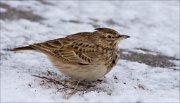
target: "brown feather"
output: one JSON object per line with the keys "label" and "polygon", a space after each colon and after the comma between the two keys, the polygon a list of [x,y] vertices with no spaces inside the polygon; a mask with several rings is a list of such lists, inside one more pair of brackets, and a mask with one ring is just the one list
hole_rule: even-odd
{"label": "brown feather", "polygon": [[12,51],[16,51],[29,50],[36,50],[30,46],[25,46],[23,47],[19,47],[11,49],[9,50]]}
{"label": "brown feather", "polygon": [[9,50],[11,51],[30,50],[34,50],[38,52],[41,52],[47,55],[54,65],[57,66],[60,71],[65,74],[73,78],[80,80],[85,80],[92,81],[102,77],[110,71],[112,70],[112,69],[117,63],[120,57],[120,54],[119,49],[117,43],[124,39],[125,39],[130,36],[121,35],[116,31],[112,29],[108,28],[96,28],[94,32],[82,32],[70,35],[66,37],[47,41],[39,43],[32,44],[28,46],[20,47]]}

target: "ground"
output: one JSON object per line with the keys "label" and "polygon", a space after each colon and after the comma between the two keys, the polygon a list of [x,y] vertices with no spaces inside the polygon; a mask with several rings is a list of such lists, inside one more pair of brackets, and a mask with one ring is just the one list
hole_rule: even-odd
{"label": "ground", "polygon": [[[179,28],[179,0],[169,1],[128,1],[49,1],[42,0],[32,1],[9,1],[1,0],[0,5],[0,51],[1,83],[1,102],[71,102],[75,101],[84,102],[102,102],[106,101],[113,102],[180,102],[179,97],[179,84],[180,62],[179,45],[180,41]],[[60,80],[68,79],[51,64],[45,55],[35,52],[23,52],[15,53],[7,51],[7,49],[34,43],[67,36],[67,35],[84,31],[92,31],[98,27],[107,27],[112,28],[123,34],[131,36],[131,38],[124,41],[118,45],[121,49],[121,58],[113,70],[104,77],[97,81],[92,82],[89,86],[83,86],[88,83],[82,83],[79,85],[87,88],[78,91],[68,99],[64,98],[64,97],[69,91],[66,86],[59,83]]]}

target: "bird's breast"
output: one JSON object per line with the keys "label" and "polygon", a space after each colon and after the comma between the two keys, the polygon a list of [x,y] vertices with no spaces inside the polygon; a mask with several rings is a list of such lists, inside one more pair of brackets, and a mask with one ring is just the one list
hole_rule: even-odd
{"label": "bird's breast", "polygon": [[106,58],[107,72],[105,73],[107,73],[112,70],[112,69],[117,63],[120,58],[120,51],[115,49],[111,50],[110,49],[107,53]]}

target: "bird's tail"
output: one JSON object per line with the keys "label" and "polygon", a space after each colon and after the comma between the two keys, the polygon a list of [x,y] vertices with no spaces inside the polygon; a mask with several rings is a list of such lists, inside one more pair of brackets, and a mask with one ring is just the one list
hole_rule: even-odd
{"label": "bird's tail", "polygon": [[10,51],[16,51],[29,50],[33,50],[35,49],[30,46],[25,46],[23,47],[19,47],[11,49],[7,49]]}

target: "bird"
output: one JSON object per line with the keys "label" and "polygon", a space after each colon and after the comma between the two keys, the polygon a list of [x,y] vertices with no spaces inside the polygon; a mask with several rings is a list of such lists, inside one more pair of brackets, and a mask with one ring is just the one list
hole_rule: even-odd
{"label": "bird", "polygon": [[26,51],[30,50],[42,53],[46,55],[55,67],[57,67],[59,71],[73,79],[77,80],[94,81],[100,78],[101,78],[111,71],[112,69],[117,63],[120,58],[120,50],[118,46],[119,42],[130,37],[130,36],[126,35],[123,35],[117,32],[116,30],[108,28],[97,28],[92,32],[81,32],[69,35],[63,38],[53,39],[55,40],[49,40],[44,42],[31,44],[27,46],[17,47],[9,50],[14,51]]}

